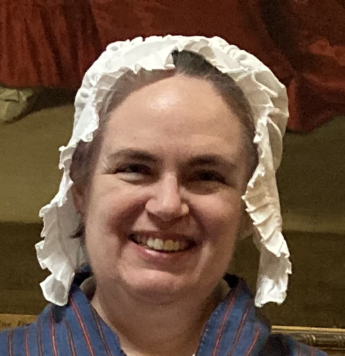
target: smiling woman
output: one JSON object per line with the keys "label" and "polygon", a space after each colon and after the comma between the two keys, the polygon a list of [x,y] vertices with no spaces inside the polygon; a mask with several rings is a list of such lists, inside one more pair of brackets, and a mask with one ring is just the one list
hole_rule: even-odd
{"label": "smiling woman", "polygon": [[[186,297],[194,291],[195,298],[188,298],[192,306],[206,302],[199,296],[210,296],[221,279],[228,266],[236,239],[241,211],[241,196],[245,191],[246,182],[245,175],[247,163],[242,145],[240,121],[208,82],[180,75],[158,81],[142,88],[129,95],[110,115],[103,137],[98,160],[95,165],[88,191],[74,184],[77,210],[85,219],[86,246],[97,283],[97,287],[93,301],[97,310],[112,303],[114,295],[125,294],[130,305],[135,305],[137,297],[152,302],[152,295],[156,295],[154,305],[181,300],[186,304]],[[174,251],[167,253],[163,246],[166,241],[168,246],[175,245]],[[129,295],[134,295],[134,300],[130,302]],[[217,158],[205,160],[205,156]],[[108,161],[109,156],[116,159]],[[122,318],[113,316],[117,321]],[[237,167],[231,170],[228,166]]]}
{"label": "smiling woman", "polygon": [[162,355],[166,356],[251,355],[323,354],[282,335],[271,335],[269,325],[256,314],[254,299],[242,279],[226,274],[238,238],[251,230],[261,251],[260,269],[255,303],[258,307],[270,301],[283,303],[287,286],[287,276],[290,271],[289,253],[281,231],[281,222],[275,175],[281,154],[281,137],[284,131],[287,117],[285,89],[267,68],[251,55],[217,38],[170,36],[113,44],[90,69],[77,96],[75,123],[71,140],[61,151],[61,164],[64,174],[57,197],[41,211],[45,225],[43,233],[46,239],[36,246],[40,265],[53,273],[42,285],[43,294],[50,303],[34,323],[28,326],[0,333],[0,355],[24,354],[57,355]]}

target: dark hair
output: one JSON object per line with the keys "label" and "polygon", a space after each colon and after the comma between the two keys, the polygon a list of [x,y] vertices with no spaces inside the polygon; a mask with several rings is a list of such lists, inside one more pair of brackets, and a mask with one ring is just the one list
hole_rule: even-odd
{"label": "dark hair", "polygon": [[[90,178],[93,172],[93,168],[98,158],[104,132],[108,121],[111,114],[131,93],[157,81],[177,75],[184,75],[190,77],[202,79],[210,83],[239,119],[242,126],[243,141],[246,154],[248,169],[248,180],[250,179],[258,163],[258,154],[256,144],[254,143],[255,129],[253,118],[253,114],[249,103],[242,90],[230,76],[221,72],[200,55],[196,53],[187,51],[174,51],[172,55],[175,68],[171,70],[157,70],[149,71],[142,69],[136,74],[130,70],[121,76],[105,98],[103,107],[100,116],[99,128],[95,131],[93,140],[89,142],[80,141],[77,146],[74,152],[70,169],[70,174],[71,178],[75,184],[87,187],[90,182]],[[83,236],[85,226],[81,225],[73,237],[78,237]]]}

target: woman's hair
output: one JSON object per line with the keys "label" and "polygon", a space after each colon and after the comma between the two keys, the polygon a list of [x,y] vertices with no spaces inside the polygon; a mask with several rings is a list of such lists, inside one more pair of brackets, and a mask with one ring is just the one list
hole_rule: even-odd
{"label": "woman's hair", "polygon": [[[142,69],[136,74],[132,71],[128,71],[119,78],[104,100],[104,104],[99,116],[99,127],[94,133],[93,141],[89,142],[79,141],[72,157],[72,161],[70,169],[70,175],[72,180],[77,186],[86,187],[89,185],[95,164],[98,158],[105,129],[112,113],[131,93],[157,81],[178,75],[182,75],[205,80],[211,84],[215,90],[223,99],[238,118],[242,127],[243,142],[247,163],[247,180],[248,182],[258,164],[258,154],[256,145],[254,142],[255,132],[255,128],[252,111],[249,103],[242,90],[230,76],[221,72],[207,61],[200,55],[196,53],[183,50],[182,52],[174,51],[172,55],[175,68],[171,70],[157,70],[149,71]],[[84,233],[84,226],[81,224],[73,237],[81,237]]]}

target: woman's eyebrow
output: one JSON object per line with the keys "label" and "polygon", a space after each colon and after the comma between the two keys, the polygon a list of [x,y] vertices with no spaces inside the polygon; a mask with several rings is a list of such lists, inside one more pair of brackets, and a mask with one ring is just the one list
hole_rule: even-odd
{"label": "woman's eyebrow", "polygon": [[156,156],[143,150],[134,149],[130,148],[123,148],[125,149],[120,149],[107,155],[106,160],[107,158],[107,162],[117,162],[117,161],[125,158],[128,159],[136,160],[145,162],[150,163],[155,163],[159,162],[159,158]]}
{"label": "woman's eyebrow", "polygon": [[[157,156],[144,150],[137,149],[131,148],[124,148],[111,153],[106,157],[107,161],[111,163],[115,163],[120,160],[124,159],[128,159],[135,160],[148,163],[160,163],[161,159]],[[204,154],[202,155],[194,156],[187,160],[187,165],[192,167],[201,166],[208,166],[219,167],[230,171],[237,170],[237,165],[229,159],[227,159],[220,155],[216,154]]]}
{"label": "woman's eyebrow", "polygon": [[189,165],[194,166],[211,166],[224,168],[231,171],[236,170],[238,169],[237,165],[233,162],[232,161],[227,159],[220,155],[214,154],[204,154],[206,155],[195,156],[197,157],[192,157],[189,161]]}

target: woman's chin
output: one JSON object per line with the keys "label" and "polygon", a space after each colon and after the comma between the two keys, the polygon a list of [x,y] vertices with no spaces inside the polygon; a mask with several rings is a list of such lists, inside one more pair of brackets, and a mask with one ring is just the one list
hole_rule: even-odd
{"label": "woman's chin", "polygon": [[141,272],[137,271],[133,273],[126,274],[125,279],[125,286],[131,295],[136,296],[142,299],[147,299],[150,301],[156,301],[165,302],[180,298],[191,292],[191,280],[190,276],[184,275],[176,275],[170,272],[146,270]]}

